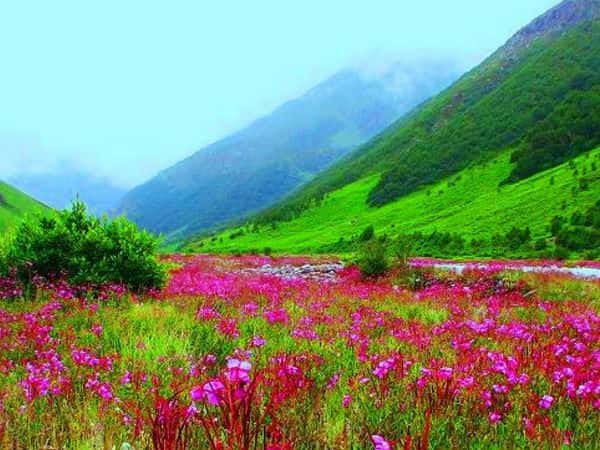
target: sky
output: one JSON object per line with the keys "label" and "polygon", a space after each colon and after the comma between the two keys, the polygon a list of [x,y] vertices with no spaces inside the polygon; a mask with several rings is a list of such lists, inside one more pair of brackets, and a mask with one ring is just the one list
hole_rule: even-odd
{"label": "sky", "polygon": [[519,29],[559,1],[555,0],[299,0],[138,1],[134,0],[73,1],[19,0],[0,4],[0,178],[28,171],[51,171],[67,162],[108,178],[121,187],[130,188],[207,145],[241,128],[344,68],[355,67],[370,70],[391,61],[418,61],[421,57],[451,59],[467,69],[482,61]]}

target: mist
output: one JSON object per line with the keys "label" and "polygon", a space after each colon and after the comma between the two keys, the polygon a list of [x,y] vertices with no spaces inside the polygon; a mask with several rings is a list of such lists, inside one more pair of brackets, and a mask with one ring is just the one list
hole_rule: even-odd
{"label": "mist", "polygon": [[385,0],[351,3],[334,1],[324,4],[312,0],[305,3],[258,1],[248,5],[227,1],[219,3],[180,1],[163,6],[139,2],[104,2],[99,6],[67,1],[38,4],[25,1],[7,5],[0,21],[0,46],[3,56],[0,90],[3,102],[0,112],[0,178],[7,178],[26,173],[55,173],[64,161],[86,173],[108,178],[118,188],[129,189],[207,145],[243,127],[343,69],[356,68],[369,77],[381,76],[390,65],[404,64],[407,76],[388,80],[400,92],[416,79],[429,75],[419,70],[432,60],[440,61],[440,72],[465,71],[485,58],[523,25],[556,2],[551,0],[484,2],[461,0],[452,3],[430,0],[418,4]]}

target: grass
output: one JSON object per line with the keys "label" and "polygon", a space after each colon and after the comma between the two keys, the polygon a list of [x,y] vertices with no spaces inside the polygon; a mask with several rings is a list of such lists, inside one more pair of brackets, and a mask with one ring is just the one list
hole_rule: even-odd
{"label": "grass", "polygon": [[[571,164],[566,163],[514,184],[499,186],[511,171],[510,150],[486,164],[469,168],[434,185],[429,186],[380,208],[367,207],[368,194],[378,182],[379,175],[364,178],[328,195],[320,205],[310,208],[293,221],[277,223],[275,227],[263,226],[256,232],[251,232],[249,227],[227,230],[214,238],[193,242],[187,246],[187,250],[206,252],[228,253],[258,251],[268,247],[275,251],[295,254],[318,252],[325,246],[336,243],[340,238],[348,240],[358,236],[368,225],[373,225],[378,235],[387,234],[393,236],[402,232],[431,231],[458,232],[468,238],[487,238],[496,233],[506,233],[513,225],[520,228],[531,227],[533,239],[548,236],[547,225],[554,215],[570,216],[575,210],[584,210],[600,198],[600,147],[574,159]],[[588,190],[579,190],[579,184],[582,177],[588,180]],[[231,234],[242,230],[243,235],[230,239]]]}
{"label": "grass", "polygon": [[49,211],[48,207],[37,201],[20,191],[7,184],[0,181],[0,234],[9,230],[19,223],[25,215]]}

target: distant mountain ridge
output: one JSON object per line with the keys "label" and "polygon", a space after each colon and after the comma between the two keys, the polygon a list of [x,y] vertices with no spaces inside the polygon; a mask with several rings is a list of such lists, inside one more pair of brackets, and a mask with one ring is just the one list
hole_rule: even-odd
{"label": "distant mountain ridge", "polygon": [[90,212],[98,216],[114,211],[125,194],[125,190],[113,184],[110,180],[94,175],[67,164],[47,173],[24,173],[8,178],[9,183],[35,198],[56,209],[63,209],[69,206],[77,198],[85,202]]}
{"label": "distant mountain ridge", "polygon": [[[419,69],[419,74],[410,72],[405,65],[395,65],[379,77],[367,76],[354,70],[344,70],[308,91],[305,95],[284,104],[269,115],[256,121],[243,130],[210,145],[162,172],[146,183],[135,188],[125,196],[120,208],[132,220],[153,232],[182,237],[226,223],[269,206],[378,133],[404,113],[451,83],[457,77],[458,69],[437,63]],[[404,76],[404,83],[394,85],[394,72]]]}

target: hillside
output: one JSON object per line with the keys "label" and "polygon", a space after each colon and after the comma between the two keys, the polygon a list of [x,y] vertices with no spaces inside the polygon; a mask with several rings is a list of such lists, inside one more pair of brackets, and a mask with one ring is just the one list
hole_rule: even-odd
{"label": "hillside", "polygon": [[[317,86],[301,97],[285,104],[266,117],[255,122],[245,129],[205,148],[128,193],[120,208],[131,219],[153,232],[164,233],[170,238],[185,236],[231,221],[270,205],[308,180],[356,147],[378,133],[396,119],[456,79],[456,69],[440,63],[431,63],[426,67],[412,68],[402,64],[395,65],[379,77],[368,77],[354,70],[343,71]],[[396,82],[399,77],[403,83]]]}
{"label": "hillside", "polygon": [[257,223],[270,223],[292,219],[327,194],[366,177],[377,177],[377,181],[370,184],[366,200],[371,207],[379,207],[452,175],[472,165],[488,161],[511,149],[511,170],[500,183],[513,183],[559,164],[600,144],[600,22],[600,0],[567,0],[534,21],[518,33],[478,67],[465,75],[451,87],[390,127],[383,133],[319,176],[293,195],[258,216]]}
{"label": "hillside", "polygon": [[0,180],[0,233],[4,233],[15,225],[26,215],[49,210],[46,206]]}
{"label": "hillside", "polygon": [[262,251],[267,247],[277,252],[302,254],[306,253],[335,251],[340,238],[347,242],[357,238],[366,227],[372,225],[378,235],[419,232],[430,233],[435,231],[461,234],[465,239],[490,239],[493,235],[507,233],[513,227],[530,228],[533,239],[551,237],[548,228],[552,217],[560,215],[570,217],[573,213],[586,210],[600,199],[600,147],[576,158],[570,163],[565,163],[513,184],[498,187],[512,170],[509,150],[486,164],[470,167],[451,177],[399,199],[380,208],[369,208],[366,202],[370,191],[380,181],[378,176],[366,177],[330,194],[317,206],[304,211],[297,219],[275,225],[247,226],[227,231],[217,236],[193,242],[185,249],[200,252],[237,252]]}

